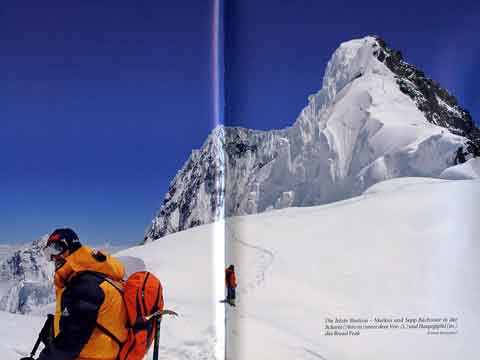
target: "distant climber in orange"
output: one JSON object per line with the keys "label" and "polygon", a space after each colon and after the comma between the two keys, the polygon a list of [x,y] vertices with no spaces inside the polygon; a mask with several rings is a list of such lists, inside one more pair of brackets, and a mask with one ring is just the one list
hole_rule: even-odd
{"label": "distant climber in orange", "polygon": [[227,291],[227,295],[226,302],[232,306],[235,306],[235,303],[236,293],[235,289],[237,285],[235,276],[234,265],[230,265],[225,271],[225,279]]}

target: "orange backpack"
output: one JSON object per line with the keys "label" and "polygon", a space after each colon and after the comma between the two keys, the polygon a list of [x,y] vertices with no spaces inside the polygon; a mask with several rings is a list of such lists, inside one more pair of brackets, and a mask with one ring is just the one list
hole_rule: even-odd
{"label": "orange backpack", "polygon": [[116,359],[121,360],[142,360],[147,353],[155,337],[155,333],[157,328],[158,316],[151,315],[162,313],[164,307],[163,290],[161,283],[152,273],[145,271],[132,273],[125,282],[122,289],[117,283],[106,277],[102,276],[105,280],[111,284],[122,293],[128,316],[128,321],[127,325],[128,333],[127,339],[124,343],[120,343],[113,335],[103,328],[101,329],[114,338],[121,348]]}
{"label": "orange backpack", "polygon": [[118,356],[119,360],[141,360],[147,353],[154,339],[157,326],[158,317],[153,317],[149,319],[147,317],[159,311],[163,311],[164,305],[162,283],[150,272],[143,271],[134,273],[128,278],[123,287],[123,298],[126,306],[128,317],[128,335],[127,340],[123,345]]}

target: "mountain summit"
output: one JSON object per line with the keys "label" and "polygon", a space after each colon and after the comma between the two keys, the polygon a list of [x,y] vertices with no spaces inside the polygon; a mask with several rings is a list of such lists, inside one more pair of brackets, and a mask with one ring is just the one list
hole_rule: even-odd
{"label": "mountain summit", "polygon": [[447,168],[453,166],[456,152],[461,146],[467,153],[467,159],[480,154],[480,133],[468,112],[461,107],[453,96],[421,71],[404,61],[400,52],[390,49],[382,39],[371,36],[342,43],[334,53],[327,65],[321,90],[308,98],[308,103],[291,127],[282,130],[260,131],[236,127],[216,127],[200,150],[195,150],[173,180],[158,212],[144,238],[146,242],[160,238],[168,234],[213,221],[224,216],[244,215],[293,206],[312,206],[340,200],[358,195],[373,184],[390,178],[410,176],[437,177]]}

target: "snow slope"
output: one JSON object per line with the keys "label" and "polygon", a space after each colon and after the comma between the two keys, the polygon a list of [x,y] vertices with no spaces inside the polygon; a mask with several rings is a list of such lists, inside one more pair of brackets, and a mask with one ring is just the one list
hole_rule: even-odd
{"label": "snow slope", "polygon": [[38,336],[38,334],[44,323],[45,319],[36,316],[13,314],[6,312],[0,311],[0,352],[2,360],[16,360],[29,355],[33,347]]}
{"label": "snow slope", "polygon": [[[238,270],[240,305],[228,314],[231,325],[229,329],[230,359],[317,359],[334,360],[477,359],[480,351],[476,329],[480,320],[480,284],[478,280],[480,273],[477,217],[480,210],[480,181],[434,182],[415,179],[395,179],[378,185],[376,190],[357,198],[319,207],[288,209],[253,216],[232,218],[227,228],[231,260]],[[458,335],[427,335],[425,331],[373,332],[351,337],[323,337],[324,320],[326,316],[335,317],[412,316],[454,316],[459,318],[460,328]]]}
{"label": "snow slope", "polygon": [[[451,181],[434,179],[404,178],[379,183],[359,197],[321,206],[283,209],[260,214],[229,218],[225,225],[226,247],[226,263],[235,263],[238,283],[238,306],[234,309],[219,302],[218,286],[223,287],[223,263],[213,256],[220,245],[217,230],[221,223],[204,225],[167,236],[158,241],[123,251],[117,254],[143,263],[160,277],[164,285],[166,306],[180,312],[180,318],[166,318],[162,325],[160,358],[172,360],[215,359],[215,352],[221,345],[223,313],[225,305],[227,321],[227,359],[382,360],[428,359],[441,360],[476,360],[480,351],[477,331],[480,320],[480,267],[477,217],[480,210],[480,180]],[[427,330],[367,331],[358,336],[324,336],[324,322],[326,317],[457,317],[459,329],[456,335],[427,335]],[[2,330],[0,349],[7,348],[5,360],[17,359],[11,348],[31,350],[33,325],[39,328],[42,323],[35,317],[23,318],[1,313],[1,319],[18,325],[13,331]],[[18,330],[25,326],[26,334]]]}
{"label": "snow slope", "polygon": [[193,228],[186,231],[174,234],[158,242],[132,248],[119,252],[117,256],[122,258],[126,257],[139,258],[143,261],[147,269],[153,272],[161,279],[164,289],[165,307],[176,311],[180,314],[180,318],[166,318],[162,323],[162,341],[161,359],[214,359],[216,335],[216,315],[218,300],[215,296],[214,272],[215,234],[215,223],[211,225]]}

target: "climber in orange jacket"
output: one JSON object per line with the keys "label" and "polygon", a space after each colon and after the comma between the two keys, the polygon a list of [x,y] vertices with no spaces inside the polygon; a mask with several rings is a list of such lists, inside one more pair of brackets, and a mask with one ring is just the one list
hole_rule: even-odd
{"label": "climber in orange jacket", "polygon": [[233,306],[235,306],[236,291],[235,288],[237,287],[234,268],[234,265],[230,265],[225,271],[225,278],[227,291],[227,295],[226,302]]}
{"label": "climber in orange jacket", "polygon": [[123,265],[116,259],[81,244],[76,233],[70,229],[57,229],[50,236],[44,249],[47,260],[55,262],[54,283],[56,287],[56,308],[54,318],[54,338],[50,345],[41,352],[38,360],[115,360],[120,348],[120,344],[127,339],[127,315],[122,296],[114,286],[103,278],[102,274],[110,279],[118,282],[123,279],[125,271]]}

